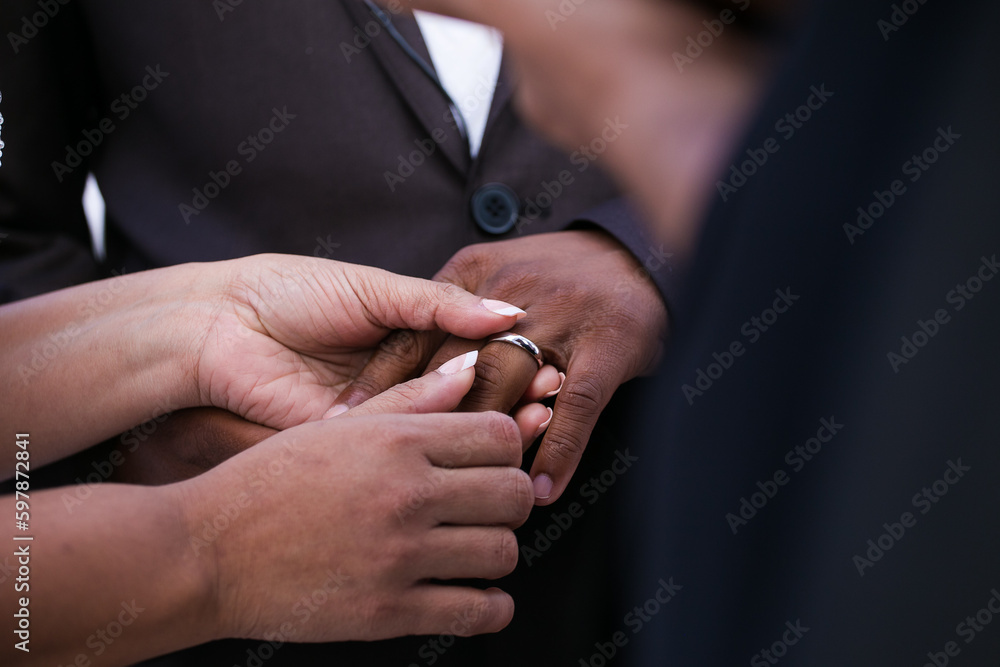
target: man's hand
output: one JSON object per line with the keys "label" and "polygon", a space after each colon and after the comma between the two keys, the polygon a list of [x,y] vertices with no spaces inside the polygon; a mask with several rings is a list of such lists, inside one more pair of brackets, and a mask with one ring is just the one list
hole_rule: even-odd
{"label": "man's hand", "polygon": [[[435,277],[473,292],[510,300],[524,306],[529,314],[512,329],[539,345],[546,362],[565,372],[565,380],[555,400],[553,417],[532,466],[536,502],[545,506],[561,496],[578,464],[599,415],[619,385],[636,376],[651,371],[658,360],[667,329],[667,315],[662,299],[636,260],[616,241],[601,231],[567,231],[463,248]],[[459,409],[509,411],[516,406],[539,373],[536,361],[526,352],[510,344],[447,338],[439,333],[402,333],[391,337],[376,352],[358,378],[336,401],[353,407],[417,373],[463,351],[481,348],[476,382]]]}

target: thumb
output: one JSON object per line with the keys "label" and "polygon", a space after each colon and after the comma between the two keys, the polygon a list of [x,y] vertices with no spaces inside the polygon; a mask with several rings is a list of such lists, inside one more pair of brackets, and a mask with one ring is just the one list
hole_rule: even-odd
{"label": "thumb", "polygon": [[388,329],[428,330],[437,328],[466,339],[477,340],[508,329],[526,315],[525,311],[506,302],[483,298],[472,294],[458,285],[402,276],[379,270],[358,274],[363,283],[352,285],[358,297],[375,322]]}
{"label": "thumb", "polygon": [[340,404],[334,405],[323,417],[327,419],[341,416],[359,416],[390,413],[407,414],[440,413],[453,411],[472,387],[475,377],[473,368],[478,357],[478,351],[472,351],[448,361],[435,371],[405,383],[396,385],[353,408],[348,410],[346,405]]}

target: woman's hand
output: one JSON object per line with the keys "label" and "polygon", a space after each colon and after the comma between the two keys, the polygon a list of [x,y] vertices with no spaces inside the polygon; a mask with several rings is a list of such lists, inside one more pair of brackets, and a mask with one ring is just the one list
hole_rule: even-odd
{"label": "woman's hand", "polygon": [[[322,418],[341,391],[389,331],[399,328],[422,330],[438,328],[465,338],[479,338],[511,328],[524,313],[519,308],[473,295],[456,286],[390,274],[382,270],[299,256],[262,255],[225,262],[185,265],[127,275],[59,291],[0,308],[0,365],[15,372],[0,425],[7,432],[31,433],[37,445],[32,461],[42,466],[155,417],[188,407],[209,406],[225,408],[257,424],[282,429]],[[4,466],[5,477],[13,475],[12,467]]]}
{"label": "woman's hand", "polygon": [[385,336],[394,329],[430,330],[437,329],[467,338],[479,338],[511,328],[525,312],[506,303],[483,299],[453,285],[399,276],[381,270],[320,259],[265,255],[227,262],[230,273],[214,317],[205,323],[202,347],[193,368],[198,392],[197,404],[225,408],[253,422],[280,429],[319,419],[332,407],[340,391],[354,378]]}

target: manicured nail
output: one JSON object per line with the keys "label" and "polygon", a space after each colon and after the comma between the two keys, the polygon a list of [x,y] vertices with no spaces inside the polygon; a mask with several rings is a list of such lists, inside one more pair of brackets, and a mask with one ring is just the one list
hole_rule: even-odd
{"label": "manicured nail", "polygon": [[323,419],[329,419],[340,415],[346,413],[349,409],[348,405],[340,404],[334,406],[325,413]]}
{"label": "manicured nail", "polygon": [[519,321],[527,314],[524,310],[502,301],[489,299],[484,299],[481,304],[492,312],[505,316],[516,316]]}
{"label": "manicured nail", "polygon": [[549,415],[548,419],[540,425],[533,436],[533,439],[539,437],[547,428],[552,420],[553,416],[553,412],[552,408],[547,408]]}
{"label": "manicured nail", "polygon": [[554,390],[544,395],[542,398],[550,398],[557,395],[561,390],[564,384],[566,378],[565,373],[559,372],[560,382],[558,387]]}
{"label": "manicured nail", "polygon": [[544,474],[539,474],[533,481],[533,486],[536,499],[546,499],[550,497],[553,487],[553,483],[550,477]]}
{"label": "manicured nail", "polygon": [[438,368],[436,371],[443,375],[454,375],[474,366],[478,357],[478,351],[474,350],[448,361]]}

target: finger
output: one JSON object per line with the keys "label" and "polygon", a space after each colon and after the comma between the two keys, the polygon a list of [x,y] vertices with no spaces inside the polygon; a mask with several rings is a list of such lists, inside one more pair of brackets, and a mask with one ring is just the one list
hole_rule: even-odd
{"label": "finger", "polygon": [[558,394],[565,380],[565,375],[554,366],[550,365],[544,365],[535,375],[521,399],[523,402],[533,402],[542,400],[553,397]]}
{"label": "finger", "polygon": [[515,467],[477,467],[458,470],[446,470],[434,469],[429,475],[427,481],[432,489],[423,510],[424,515],[434,525],[448,524],[459,525],[507,525],[513,527],[520,526],[527,518],[534,503],[534,494],[531,480],[526,473]]}
{"label": "finger", "polygon": [[408,330],[398,330],[389,334],[379,346],[360,373],[340,394],[335,401],[335,406],[343,406],[349,409],[359,405],[392,387],[413,378],[423,368],[448,334],[438,331],[415,332]]}
{"label": "finger", "polygon": [[440,415],[419,415],[407,418],[407,423],[392,428],[407,429],[406,437],[411,441],[419,444],[421,451],[433,465],[448,468],[487,466],[504,466],[519,467],[521,463],[521,435],[512,417],[495,412],[463,413]]}
{"label": "finger", "polygon": [[532,355],[515,345],[502,342],[490,342],[481,350],[476,369],[476,379],[472,388],[460,405],[458,410],[473,412],[492,410],[507,413],[517,404],[539,370],[537,361]]}
{"label": "finger", "polygon": [[386,328],[422,330],[439,329],[469,339],[478,339],[508,329],[526,315],[525,311],[505,302],[479,297],[454,284],[400,276],[376,269],[348,274],[355,293],[375,322]]}
{"label": "finger", "polygon": [[422,544],[421,559],[416,574],[422,574],[424,578],[444,580],[453,579],[498,579],[513,572],[518,562],[518,549],[517,540],[511,528],[499,526],[443,526],[431,530]]}
{"label": "finger", "polygon": [[567,371],[567,379],[555,402],[553,420],[549,425],[533,462],[531,473],[538,505],[548,505],[556,501],[564,491],[577,467],[598,418],[619,383],[610,369],[603,372],[599,364],[578,357]]}
{"label": "finger", "polygon": [[473,369],[478,356],[478,351],[472,351],[452,359],[430,374],[393,387],[350,410],[344,412],[342,403],[334,406],[326,413],[326,418],[357,416],[391,413],[412,414],[447,412],[453,411],[472,386],[475,376]]}
{"label": "finger", "polygon": [[539,403],[529,403],[518,408],[512,415],[522,436],[523,449],[526,451],[531,445],[546,429],[550,423],[553,415],[553,410]]}
{"label": "finger", "polygon": [[407,634],[428,635],[445,634],[464,637],[478,634],[498,632],[507,626],[513,618],[514,602],[509,595],[497,588],[482,590],[468,587],[421,584],[407,592],[405,601],[415,609],[411,626]]}

